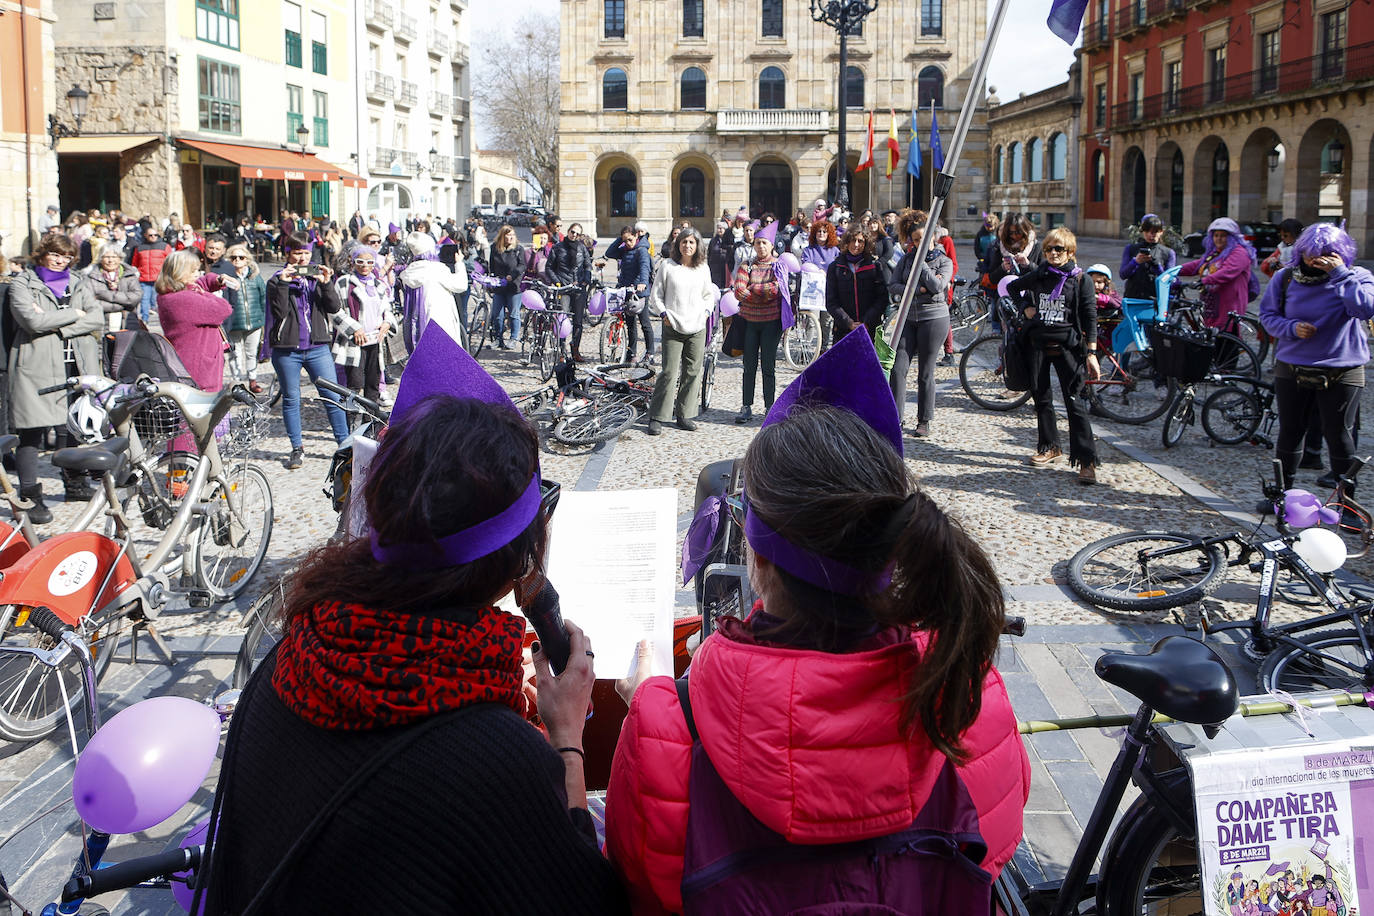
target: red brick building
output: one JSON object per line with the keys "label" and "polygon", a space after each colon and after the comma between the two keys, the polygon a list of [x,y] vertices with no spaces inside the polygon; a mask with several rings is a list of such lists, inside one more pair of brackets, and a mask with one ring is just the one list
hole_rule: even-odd
{"label": "red brick building", "polygon": [[1217,215],[1241,220],[1295,218],[1305,221],[1345,219],[1364,256],[1374,252],[1374,224],[1367,214],[1374,142],[1374,114],[1369,105],[1374,83],[1374,13],[1368,4],[1337,0],[1092,0],[1084,23],[1081,61],[1083,96],[1079,179],[1084,233],[1113,235],[1148,211],[1185,231],[1202,230]]}

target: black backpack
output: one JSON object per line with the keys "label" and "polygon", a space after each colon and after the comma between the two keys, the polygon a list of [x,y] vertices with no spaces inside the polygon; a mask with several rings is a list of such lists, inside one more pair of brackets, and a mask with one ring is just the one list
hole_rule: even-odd
{"label": "black backpack", "polygon": [[142,374],[161,381],[178,382],[198,388],[169,340],[160,334],[145,330],[121,330],[107,333],[104,338],[103,356],[105,373],[110,378],[123,382],[133,382]]}

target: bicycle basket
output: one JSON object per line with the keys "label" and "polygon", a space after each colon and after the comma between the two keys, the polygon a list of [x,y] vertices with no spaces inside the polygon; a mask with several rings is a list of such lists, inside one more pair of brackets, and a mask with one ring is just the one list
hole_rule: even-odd
{"label": "bicycle basket", "polygon": [[223,458],[228,459],[248,457],[267,436],[269,424],[266,412],[253,408],[245,408],[231,413],[227,419],[229,431],[219,440],[219,448]]}
{"label": "bicycle basket", "polygon": [[1159,374],[1186,383],[1198,382],[1205,379],[1209,371],[1215,350],[1215,342],[1210,331],[1194,331],[1174,326],[1152,323],[1147,326],[1147,331],[1154,356],[1155,367]]}
{"label": "bicycle basket", "polygon": [[163,444],[188,431],[182,413],[174,401],[167,397],[157,397],[148,401],[133,414],[131,422],[146,448],[151,449],[155,446]]}

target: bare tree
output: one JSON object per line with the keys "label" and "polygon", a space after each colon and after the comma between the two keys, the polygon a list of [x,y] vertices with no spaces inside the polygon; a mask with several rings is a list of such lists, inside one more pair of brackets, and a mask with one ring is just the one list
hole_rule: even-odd
{"label": "bare tree", "polygon": [[557,134],[560,106],[559,59],[559,24],[557,16],[530,13],[520,19],[512,30],[499,32],[488,30],[479,39],[473,95],[484,121],[482,132],[490,145],[513,154],[517,165],[540,187],[545,207],[556,208],[559,172]]}

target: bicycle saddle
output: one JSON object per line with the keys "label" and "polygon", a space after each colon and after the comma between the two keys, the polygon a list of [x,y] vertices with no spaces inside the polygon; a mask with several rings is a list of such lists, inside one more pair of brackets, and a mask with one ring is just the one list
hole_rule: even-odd
{"label": "bicycle saddle", "polygon": [[15,449],[19,440],[19,436],[12,434],[0,436],[0,454],[7,454]]}
{"label": "bicycle saddle", "polygon": [[51,460],[54,466],[69,470],[103,473],[117,469],[122,461],[122,453],[128,449],[128,439],[124,437],[114,437],[99,445],[83,447],[65,448],[55,451]]}
{"label": "bicycle saddle", "polygon": [[1097,676],[1108,683],[1124,689],[1152,709],[1168,717],[1193,724],[1216,725],[1226,720],[1235,712],[1238,702],[1238,691],[1232,672],[1214,651],[1202,642],[1183,636],[1170,636],[1158,641],[1148,654],[1108,653],[1100,657],[1094,666]]}

